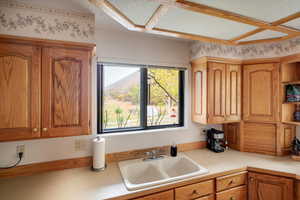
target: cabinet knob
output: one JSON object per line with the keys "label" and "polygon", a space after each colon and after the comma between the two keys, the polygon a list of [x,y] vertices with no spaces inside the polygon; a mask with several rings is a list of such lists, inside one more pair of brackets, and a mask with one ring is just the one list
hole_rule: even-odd
{"label": "cabinet knob", "polygon": [[199,195],[199,194],[197,190],[193,190],[192,195]]}
{"label": "cabinet knob", "polygon": [[45,132],[49,130],[46,128],[41,129]]}
{"label": "cabinet knob", "polygon": [[33,131],[34,132],[38,132],[38,128],[33,128],[32,132]]}
{"label": "cabinet knob", "polygon": [[236,198],[232,196],[231,198],[230,196],[230,200],[236,200]]}

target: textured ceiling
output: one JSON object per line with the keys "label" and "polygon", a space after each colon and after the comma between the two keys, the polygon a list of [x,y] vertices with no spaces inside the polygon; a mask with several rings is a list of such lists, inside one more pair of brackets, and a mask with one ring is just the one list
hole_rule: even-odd
{"label": "textured ceiling", "polygon": [[254,18],[271,22],[287,16],[296,12],[300,11],[300,0],[189,0],[189,1],[206,5],[224,10],[230,11],[239,14]]}
{"label": "textured ceiling", "polygon": [[169,10],[165,16],[161,17],[157,26],[155,27],[159,28],[181,32],[218,38],[223,39],[230,39],[244,33],[255,29],[256,27],[228,20],[206,15],[198,13],[177,8],[173,8]]}

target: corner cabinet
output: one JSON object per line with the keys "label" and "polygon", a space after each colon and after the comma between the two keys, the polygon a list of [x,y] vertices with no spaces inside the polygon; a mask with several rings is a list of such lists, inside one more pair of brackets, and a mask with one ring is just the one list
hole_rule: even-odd
{"label": "corner cabinet", "polygon": [[218,124],[234,122],[239,122],[241,118],[241,64],[212,61],[204,59],[200,59],[192,62],[192,121],[203,124]]}
{"label": "corner cabinet", "polygon": [[244,121],[274,122],[279,121],[279,64],[275,63],[266,63],[262,64],[252,64],[243,66],[244,74],[243,78],[244,80],[244,94],[243,113],[243,117]]}
{"label": "corner cabinet", "polygon": [[0,141],[8,141],[38,138],[57,137],[81,135],[90,133],[90,67],[92,47],[85,47],[73,46],[70,44],[62,44],[40,41],[13,40],[0,38],[0,89],[1,93],[0,102]]}
{"label": "corner cabinet", "polygon": [[248,200],[294,200],[294,180],[292,179],[276,176],[262,174],[250,172],[248,174]]}

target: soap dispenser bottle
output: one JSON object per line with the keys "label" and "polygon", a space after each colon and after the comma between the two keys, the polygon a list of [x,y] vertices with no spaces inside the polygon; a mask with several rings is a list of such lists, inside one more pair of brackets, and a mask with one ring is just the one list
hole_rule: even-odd
{"label": "soap dispenser bottle", "polygon": [[170,153],[172,157],[176,157],[177,155],[177,146],[174,142],[171,146],[171,148]]}

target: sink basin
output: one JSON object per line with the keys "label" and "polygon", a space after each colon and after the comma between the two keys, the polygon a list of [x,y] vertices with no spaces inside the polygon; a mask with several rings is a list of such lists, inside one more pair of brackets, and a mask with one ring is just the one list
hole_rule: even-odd
{"label": "sink basin", "polygon": [[151,160],[143,161],[143,159],[139,159],[124,161],[119,162],[119,167],[125,184],[128,190],[135,190],[170,182],[199,175],[203,174],[208,173],[207,169],[199,165],[194,161],[182,153],[181,153],[176,157],[165,157],[161,159],[155,160]]}

